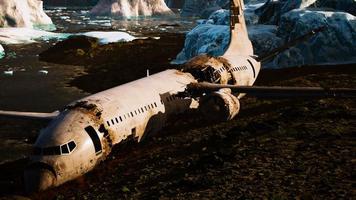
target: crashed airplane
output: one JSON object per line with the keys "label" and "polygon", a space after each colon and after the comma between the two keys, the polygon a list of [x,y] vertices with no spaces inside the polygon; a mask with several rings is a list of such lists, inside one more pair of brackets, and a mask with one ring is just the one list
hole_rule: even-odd
{"label": "crashed airplane", "polygon": [[261,68],[261,62],[270,55],[260,58],[254,55],[252,44],[248,37],[243,11],[243,0],[232,0],[231,5],[231,43],[225,54],[220,57],[213,57],[205,55],[198,56],[189,61],[181,71],[171,69],[80,99],[67,106],[62,110],[51,113],[36,113],[9,111],[0,111],[0,115],[36,119],[51,119],[50,125],[42,130],[34,146],[34,150],[24,174],[25,185],[27,192],[40,191],[57,186],[74,179],[90,171],[110,154],[112,147],[129,137],[135,137],[139,143],[146,137],[160,130],[171,116],[193,109],[198,109],[208,118],[221,121],[233,119],[239,112],[240,108],[239,100],[246,94],[250,93],[255,94],[290,96],[328,96],[355,97],[356,90],[351,89],[295,88],[267,87],[253,87]]}

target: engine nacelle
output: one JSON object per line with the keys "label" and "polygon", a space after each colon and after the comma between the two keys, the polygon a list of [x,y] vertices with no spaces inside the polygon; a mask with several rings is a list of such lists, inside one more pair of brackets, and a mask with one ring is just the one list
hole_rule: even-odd
{"label": "engine nacelle", "polygon": [[214,121],[228,121],[234,118],[239,112],[240,108],[240,104],[238,98],[232,94],[230,89],[222,89],[220,90],[212,93],[204,97],[200,100],[199,107],[200,110],[206,119]]}

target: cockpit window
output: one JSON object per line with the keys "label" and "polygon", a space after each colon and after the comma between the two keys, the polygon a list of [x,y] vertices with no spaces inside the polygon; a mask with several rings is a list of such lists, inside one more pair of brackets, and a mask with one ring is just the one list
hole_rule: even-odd
{"label": "cockpit window", "polygon": [[76,145],[74,141],[69,142],[68,145],[71,153],[74,149],[75,149]]}
{"label": "cockpit window", "polygon": [[50,147],[42,148],[38,147],[34,147],[33,155],[62,155],[71,153],[74,149],[75,149],[76,145],[74,141],[70,141],[69,143],[59,146]]}
{"label": "cockpit window", "polygon": [[69,154],[69,152],[68,145],[66,144],[61,146],[61,150],[62,154]]}

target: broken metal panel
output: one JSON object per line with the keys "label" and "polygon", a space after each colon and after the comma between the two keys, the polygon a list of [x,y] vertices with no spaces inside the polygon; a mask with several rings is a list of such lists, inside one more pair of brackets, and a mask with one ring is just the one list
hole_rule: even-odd
{"label": "broken metal panel", "polygon": [[230,74],[229,74],[228,70],[231,66],[227,60],[221,57],[215,57],[207,55],[201,55],[192,59],[184,65],[182,70],[191,74],[196,78],[198,82],[205,82],[203,81],[214,83],[227,84],[231,78]]}
{"label": "broken metal panel", "polygon": [[203,97],[202,97],[199,109],[207,120],[216,121],[228,121],[232,119],[238,114],[240,109],[240,105],[239,101],[235,95],[231,94],[231,89],[227,89],[223,88],[225,89],[220,89],[220,90],[209,94]]}

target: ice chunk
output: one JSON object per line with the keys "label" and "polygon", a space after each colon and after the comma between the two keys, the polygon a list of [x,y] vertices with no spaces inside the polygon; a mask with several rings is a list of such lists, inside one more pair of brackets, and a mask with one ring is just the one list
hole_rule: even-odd
{"label": "ice chunk", "polygon": [[48,75],[49,72],[46,70],[39,70],[38,73],[40,75]]}
{"label": "ice chunk", "polygon": [[12,70],[6,70],[8,71],[4,71],[3,74],[6,76],[13,76],[14,75],[14,71]]}
{"label": "ice chunk", "polygon": [[174,14],[167,6],[164,0],[110,0],[112,1],[104,0],[100,0],[98,3],[90,12],[91,15],[103,15],[130,18],[132,17],[147,16],[173,15]]}
{"label": "ice chunk", "polygon": [[43,10],[43,2],[38,0],[0,0],[0,27],[15,27],[38,28],[45,28],[53,30],[54,26],[51,19],[49,18]]}
{"label": "ice chunk", "polygon": [[99,39],[100,44],[105,44],[117,42],[127,42],[136,39],[135,37],[125,32],[88,32],[84,33],[80,33],[76,35],[83,35],[89,37],[93,37]]}
{"label": "ice chunk", "polygon": [[5,44],[17,44],[32,43],[38,41],[38,40],[45,41],[52,40],[50,39],[60,40],[68,38],[70,34],[61,33],[57,33],[39,30],[35,30],[30,28],[0,28],[0,43]]}
{"label": "ice chunk", "polygon": [[85,35],[83,36],[98,38],[101,45],[102,44],[106,44],[116,42],[127,42],[136,39],[135,37],[125,32],[119,32],[121,31],[113,32],[90,32],[73,34],[65,33],[57,33],[32,29],[28,28],[0,28],[0,43],[7,44],[23,44],[37,42],[37,41],[62,40],[66,39],[72,35]]}
{"label": "ice chunk", "polygon": [[0,58],[1,60],[4,56],[5,58],[5,51],[2,45],[0,45]]}

